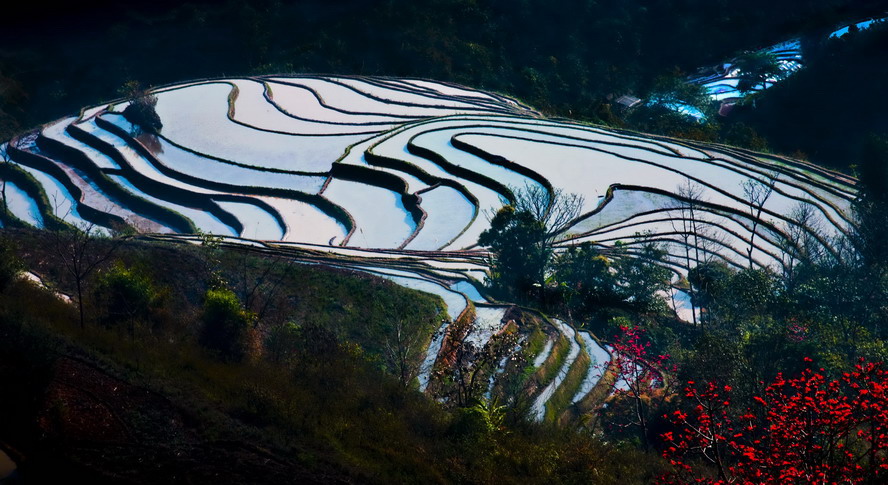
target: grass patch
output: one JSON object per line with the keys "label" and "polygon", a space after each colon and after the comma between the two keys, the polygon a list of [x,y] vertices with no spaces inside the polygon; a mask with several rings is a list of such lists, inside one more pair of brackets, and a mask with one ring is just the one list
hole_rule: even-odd
{"label": "grass patch", "polygon": [[571,401],[576,392],[579,388],[588,372],[591,363],[591,359],[583,348],[580,353],[575,360],[561,384],[555,391],[546,404],[546,411],[545,420],[552,422],[556,421],[560,414],[571,405]]}
{"label": "grass patch", "polygon": [[531,361],[542,352],[545,345],[548,340],[548,336],[537,326],[528,336],[524,349],[524,353],[527,361]]}
{"label": "grass patch", "polygon": [[[660,470],[658,456],[622,451],[617,454],[591,436],[564,433],[525,423],[501,432],[480,425],[469,410],[451,412],[425,396],[407,388],[382,369],[377,358],[361,344],[348,340],[341,326],[354,321],[370,328],[397,313],[383,305],[404,305],[414,300],[373,300],[392,293],[427,297],[367,276],[312,267],[283,279],[282,301],[269,297],[274,311],[265,312],[267,320],[287,316],[297,307],[305,318],[292,342],[294,352],[288,360],[276,364],[253,352],[240,362],[222,362],[198,345],[197,333],[206,261],[194,256],[204,249],[186,246],[127,242],[114,255],[132,267],[143,257],[152,264],[145,267],[157,286],[169,289],[161,324],[140,321],[134,328],[91,320],[81,331],[75,307],[26,281],[18,281],[0,291],[0,377],[6,390],[0,400],[0,439],[27,455],[35,482],[55,482],[76,477],[95,484],[103,476],[137,476],[144,482],[165,483],[174,474],[202,484],[212,477],[227,476],[235,482],[336,481],[371,483],[414,482],[569,481],[580,480],[601,483],[645,483]],[[39,245],[46,232],[18,230],[9,232],[30,269],[38,269],[52,283],[52,249]],[[343,319],[311,324],[310,319],[346,303],[362,310],[353,321],[349,311],[333,311]],[[119,430],[113,446],[92,437],[106,429]],[[227,255],[247,267],[262,262],[232,252]],[[234,262],[219,262],[222,273],[237,277]],[[643,457],[647,462],[643,471],[634,465]],[[61,289],[71,284],[63,278],[56,282]],[[429,296],[429,310],[440,310]],[[226,281],[237,292],[237,279]],[[375,333],[357,334],[372,339]]]}
{"label": "grass patch", "polygon": [[543,388],[553,380],[564,365],[570,350],[570,343],[567,337],[559,332],[559,336],[553,345],[551,353],[539,368],[531,377],[537,382],[539,387]]}

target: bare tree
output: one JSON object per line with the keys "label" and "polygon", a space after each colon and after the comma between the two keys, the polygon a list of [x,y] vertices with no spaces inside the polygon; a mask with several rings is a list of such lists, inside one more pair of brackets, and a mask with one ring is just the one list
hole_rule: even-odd
{"label": "bare tree", "polygon": [[457,404],[461,407],[467,406],[481,397],[486,387],[486,382],[482,382],[479,377],[486,372],[495,372],[495,365],[508,353],[512,351],[517,343],[518,336],[516,332],[501,332],[493,335],[483,346],[479,347],[468,338],[479,328],[473,321],[465,335],[456,347],[454,369],[454,378],[456,386]]}
{"label": "bare tree", "polygon": [[[707,207],[704,195],[705,191],[704,187],[688,178],[676,188],[678,199],[678,207],[674,210],[669,211],[673,229],[680,236],[685,256],[685,266],[690,274],[691,270],[710,263],[718,257],[720,249],[726,246],[725,240],[727,235],[716,222],[718,218],[727,216],[721,212],[715,211]],[[703,326],[702,315],[698,315],[699,295],[706,288],[699,288],[695,283],[693,278],[688,278],[687,291],[690,298],[692,321],[694,325]]]}
{"label": "bare tree", "polygon": [[80,324],[81,328],[85,328],[84,302],[83,298],[85,285],[88,279],[97,268],[110,259],[113,254],[122,243],[122,239],[98,237],[96,225],[92,223],[79,224],[78,229],[64,228],[52,232],[52,242],[63,267],[73,280],[77,294]]}
{"label": "bare tree", "polygon": [[385,337],[384,345],[385,357],[387,365],[397,376],[401,385],[408,388],[413,380],[419,374],[421,346],[420,333],[408,331],[410,327],[403,318],[396,318],[393,323],[390,334]]}
{"label": "bare tree", "polygon": [[222,240],[222,236],[199,232],[198,234],[201,241],[199,255],[203,274],[200,276],[207,281],[209,286],[213,288],[219,288],[228,287],[228,283],[223,275],[221,271],[221,258],[223,253],[221,248]]}
{"label": "bare tree", "polygon": [[[698,219],[699,207],[703,199],[703,187],[688,178],[676,188],[679,196],[678,217],[671,217],[672,228],[680,235],[684,247],[686,267],[689,271],[694,267],[699,266],[701,262],[700,251],[700,232],[702,228]],[[689,284],[688,289],[690,295],[692,319],[693,326],[697,326],[696,311],[693,286]],[[692,250],[694,255],[692,264]]]}
{"label": "bare tree", "polygon": [[478,243],[489,248],[492,286],[501,293],[519,301],[541,300],[545,307],[547,297],[546,282],[550,270],[555,240],[581,215],[584,198],[576,194],[566,194],[557,190],[551,193],[540,186],[527,185],[522,189],[512,189],[516,195],[516,203],[501,208],[495,213],[487,213],[491,226],[479,236]]}
{"label": "bare tree", "polygon": [[784,230],[785,238],[781,238],[782,261],[784,281],[789,289],[793,289],[798,265],[819,260],[825,251],[818,238],[822,230],[814,207],[809,201],[803,201],[796,204],[790,213],[788,222],[784,222]]}
{"label": "bare tree", "polygon": [[[265,257],[252,257],[254,252],[245,248],[238,248],[240,251],[239,272],[233,276],[238,280],[232,283],[233,287],[239,288],[241,300],[246,308],[256,314],[258,319],[262,320],[269,310],[282,283],[291,270],[293,262],[277,256]],[[250,262],[256,262],[258,267],[254,272]]]}
{"label": "bare tree", "polygon": [[530,213],[545,226],[547,235],[545,243],[550,246],[560,234],[571,226],[581,213],[585,200],[581,194],[571,193],[566,193],[561,189],[556,188],[551,193],[543,186],[526,183],[523,188],[513,191],[516,198],[515,207],[516,211],[525,211]]}
{"label": "bare tree", "polygon": [[761,222],[761,217],[763,210],[765,204],[773,192],[779,177],[779,173],[773,172],[767,175],[767,180],[764,182],[758,179],[750,178],[741,183],[748,210],[752,225],[750,235],[750,244],[747,250],[749,268],[753,268],[753,263],[754,239],[757,233],[758,226]]}
{"label": "bare tree", "polygon": [[[672,217],[672,227],[681,236],[685,249],[686,267],[690,269],[706,261],[707,250],[711,244],[711,240],[717,238],[709,229],[712,224],[703,217],[702,205],[706,201],[703,196],[705,187],[687,178],[684,183],[678,185],[676,189],[679,197],[677,211],[677,217]],[[671,217],[675,213],[669,211]]]}

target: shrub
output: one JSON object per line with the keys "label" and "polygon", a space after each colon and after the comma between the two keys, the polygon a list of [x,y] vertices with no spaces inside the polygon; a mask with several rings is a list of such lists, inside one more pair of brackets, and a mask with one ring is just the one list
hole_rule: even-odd
{"label": "shrub", "polygon": [[96,301],[99,302],[101,314],[100,321],[107,326],[126,323],[133,332],[136,323],[145,322],[152,320],[152,310],[157,307],[161,299],[153,281],[146,272],[138,268],[127,267],[124,263],[119,261],[108,270],[100,274],[95,289]]}
{"label": "shrub", "polygon": [[9,241],[5,239],[0,239],[0,291],[4,290],[6,287],[16,279],[18,274],[24,269],[24,265],[22,261],[17,255],[15,246]]}
{"label": "shrub", "polygon": [[244,309],[238,298],[230,289],[211,289],[206,292],[202,317],[202,328],[200,336],[200,343],[206,348],[217,353],[222,360],[240,361],[247,355],[250,345],[250,331],[255,320],[255,315]]}
{"label": "shrub", "polygon": [[300,328],[295,322],[289,322],[272,327],[268,332],[264,344],[266,355],[272,362],[283,364],[289,364],[293,359],[300,344]]}

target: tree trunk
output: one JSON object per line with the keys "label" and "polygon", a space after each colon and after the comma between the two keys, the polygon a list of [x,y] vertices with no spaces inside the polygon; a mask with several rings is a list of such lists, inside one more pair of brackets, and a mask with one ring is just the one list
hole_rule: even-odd
{"label": "tree trunk", "polygon": [[85,329],[85,323],[83,302],[82,289],[82,282],[80,278],[76,278],[76,284],[78,296],[79,317],[81,330]]}

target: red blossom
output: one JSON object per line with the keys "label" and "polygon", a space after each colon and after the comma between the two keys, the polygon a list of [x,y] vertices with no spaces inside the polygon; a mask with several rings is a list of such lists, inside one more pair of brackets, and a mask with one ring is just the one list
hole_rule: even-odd
{"label": "red blossom", "polygon": [[[860,362],[854,370],[835,379],[829,379],[820,372],[808,369],[793,379],[778,375],[762,394],[754,398],[754,408],[741,413],[731,409],[730,386],[718,386],[713,383],[697,386],[691,381],[686,390],[686,412],[677,411],[667,417],[676,429],[661,436],[666,444],[663,454],[674,466],[676,472],[661,479],[661,483],[864,483],[888,483],[888,372],[879,364]],[[690,464],[700,462],[694,458],[710,463],[708,467]]]}
{"label": "red blossom", "polygon": [[616,375],[613,393],[617,402],[632,402],[625,412],[612,412],[608,414],[605,425],[611,429],[617,428],[625,430],[635,429],[643,441],[648,439],[648,421],[668,393],[664,391],[663,373],[675,370],[667,366],[668,355],[653,355],[649,353],[651,343],[643,338],[644,330],[636,326],[621,326],[619,334],[615,336],[611,344],[612,363],[610,367]]}

